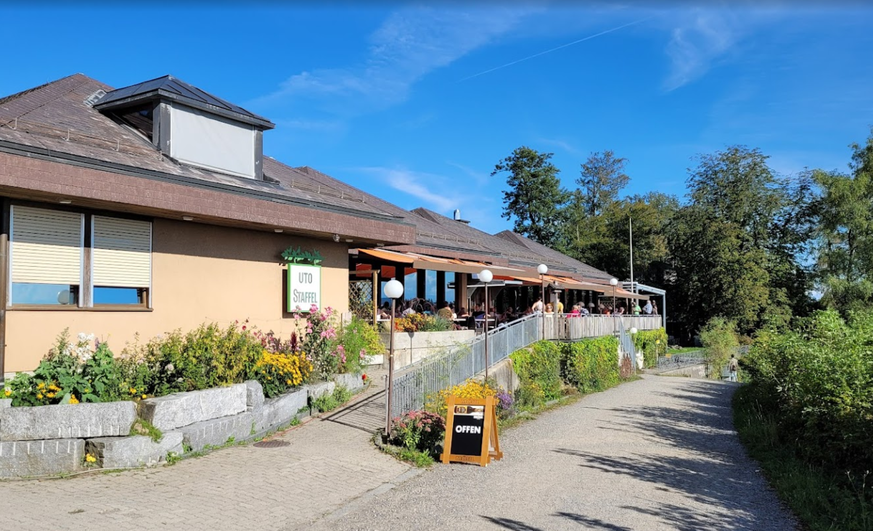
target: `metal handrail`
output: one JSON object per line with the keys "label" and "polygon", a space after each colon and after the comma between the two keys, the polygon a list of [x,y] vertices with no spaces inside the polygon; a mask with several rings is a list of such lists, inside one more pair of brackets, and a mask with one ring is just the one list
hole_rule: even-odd
{"label": "metal handrail", "polygon": [[493,366],[505,359],[514,351],[540,340],[541,328],[541,315],[529,315],[507,324],[501,325],[485,334],[481,334],[468,343],[449,348],[445,353],[422,360],[404,368],[403,373],[395,376],[393,383],[392,418],[404,412],[423,408],[428,397],[440,391],[462,383],[485,370],[485,341],[488,341],[489,354],[489,365]]}

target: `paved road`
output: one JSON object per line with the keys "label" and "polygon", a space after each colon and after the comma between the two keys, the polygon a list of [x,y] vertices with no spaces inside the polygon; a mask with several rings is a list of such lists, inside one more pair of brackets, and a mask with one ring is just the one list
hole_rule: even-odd
{"label": "paved road", "polygon": [[383,422],[384,392],[376,388],[345,410],[322,419],[315,419],[276,438],[290,444],[280,448],[233,447],[163,468],[81,476],[57,480],[0,482],[0,527],[17,530],[70,529],[108,530],[341,529],[393,529],[634,530],[791,530],[794,526],[743,452],[729,423],[731,384],[650,376],[553,411],[508,432],[500,439],[505,458],[484,468],[468,465],[440,465],[423,473],[374,450],[368,435]]}
{"label": "paved road", "polygon": [[726,530],[782,531],[796,529],[792,518],[785,512],[743,450],[732,427],[729,406],[734,384],[679,378],[648,376],[603,393],[593,394],[572,405],[551,412],[506,433],[500,442],[506,457],[484,468],[463,464],[441,465],[411,480],[398,489],[358,501],[354,507],[326,517],[316,525],[296,529],[330,530],[337,529],[419,530],[458,529],[564,530]]}

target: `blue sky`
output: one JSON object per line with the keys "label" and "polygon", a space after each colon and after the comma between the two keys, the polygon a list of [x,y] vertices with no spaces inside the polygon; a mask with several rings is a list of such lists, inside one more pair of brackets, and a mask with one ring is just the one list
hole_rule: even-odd
{"label": "blue sky", "polygon": [[574,188],[580,165],[591,152],[611,149],[628,160],[629,194],[657,190],[682,196],[692,157],[738,143],[761,148],[776,171],[790,175],[806,167],[846,170],[850,142],[864,142],[873,124],[873,10],[858,3],[802,3],[800,8],[772,2],[718,4],[686,2],[661,4],[638,2],[610,5],[595,3],[451,2],[439,8],[417,3],[330,3],[320,8],[308,3],[248,3],[246,8],[195,3],[118,8],[101,4],[21,4],[0,5],[6,49],[0,80],[0,96],[80,72],[117,88],[169,74],[271,119],[278,127],[265,135],[265,153],[287,164],[311,166],[408,209],[423,206],[449,216],[456,207],[479,228],[493,233],[512,226],[500,216],[505,177],[488,177],[495,164],[521,144],[552,153],[565,186]]}

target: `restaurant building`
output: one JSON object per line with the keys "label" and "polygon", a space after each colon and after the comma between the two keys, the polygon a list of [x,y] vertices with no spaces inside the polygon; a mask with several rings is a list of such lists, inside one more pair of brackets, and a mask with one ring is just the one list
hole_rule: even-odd
{"label": "restaurant building", "polygon": [[[263,155],[263,135],[275,126],[270,121],[169,75],[117,90],[80,73],[0,99],[0,376],[34,369],[61,331],[93,333],[119,354],[126,344],[177,329],[187,331],[209,321],[224,325],[237,320],[288,337],[295,326],[293,309],[308,309],[311,304],[375,316],[373,303],[383,301],[382,286],[393,277],[406,284],[405,298],[422,298],[435,285],[434,302],[454,301],[457,307],[483,302],[478,273],[487,267],[494,275],[488,303],[527,308],[546,287],[548,300],[559,292],[566,308],[574,302],[590,303],[610,293],[626,298],[643,298],[608,283],[612,276],[508,230],[492,236],[469,225],[456,210],[453,219],[423,208],[408,211],[311,168],[289,166]],[[536,272],[540,263],[549,267],[546,276]]]}
{"label": "restaurant building", "polygon": [[80,73],[0,99],[0,338],[0,375],[35,368],[61,331],[93,333],[117,353],[138,334],[143,340],[173,329],[190,330],[205,322],[227,323],[244,320],[287,337],[294,324],[287,297],[292,292],[283,250],[298,251],[300,267],[318,265],[303,306],[308,309],[310,299],[344,312],[348,306],[348,248],[415,243],[415,227],[389,212],[367,203],[364,195],[262,155],[263,134],[275,126],[266,119],[169,76],[116,90]]}

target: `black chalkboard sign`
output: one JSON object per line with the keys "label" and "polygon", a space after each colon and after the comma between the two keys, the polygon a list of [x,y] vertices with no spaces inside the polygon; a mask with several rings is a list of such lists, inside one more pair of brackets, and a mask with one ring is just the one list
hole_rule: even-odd
{"label": "black chalkboard sign", "polygon": [[463,399],[452,396],[447,399],[446,433],[444,443],[444,451],[441,457],[443,463],[454,461],[477,463],[485,467],[491,459],[499,459],[503,456],[499,448],[495,411],[496,401],[493,396],[482,399]]}

